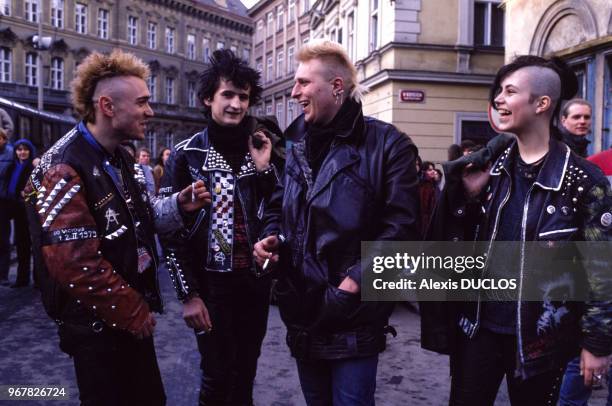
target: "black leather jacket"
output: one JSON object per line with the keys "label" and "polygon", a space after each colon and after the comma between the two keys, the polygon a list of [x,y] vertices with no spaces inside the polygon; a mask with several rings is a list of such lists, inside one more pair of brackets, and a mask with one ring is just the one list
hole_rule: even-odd
{"label": "black leather jacket", "polygon": [[[212,194],[213,206],[222,205],[221,201],[239,199],[246,228],[250,253],[261,232],[261,222],[266,204],[279,177],[277,168],[282,168],[283,160],[273,153],[270,168],[262,173],[257,172],[251,157],[247,152],[240,172],[232,175],[232,169],[222,156],[218,153],[210,142],[207,128],[175,146],[166,166],[166,170],[159,193],[165,195],[181,190],[197,180],[203,180],[207,189]],[[233,228],[231,208],[229,217],[224,219],[211,212],[210,206],[206,206],[194,216],[190,217],[186,222],[186,227],[177,232],[163,235],[161,239],[168,268],[179,300],[186,301],[193,294],[200,294],[202,286],[205,282],[205,272],[226,272],[232,270],[232,245],[229,233]],[[228,243],[227,247],[216,239],[219,234],[223,234]],[[259,273],[253,261],[253,273]]]}
{"label": "black leather jacket", "polygon": [[[154,214],[134,167],[133,158],[122,148],[118,147],[117,158],[121,161],[123,181],[127,187],[128,195],[108,161],[109,156],[79,125],[63,137],[43,155],[39,166],[35,168],[25,191],[31,209],[37,211],[30,228],[32,233],[38,233],[42,244],[42,252],[48,276],[42,282],[42,295],[46,310],[56,321],[78,324],[104,323],[109,327],[131,331],[138,330],[148,317],[149,311],[163,311],[157,281],[157,257],[154,237]],[[150,258],[149,266],[139,268],[139,250]],[[133,204],[134,210],[130,211],[127,204]]]}
{"label": "black leather jacket", "polygon": [[296,140],[288,154],[283,185],[278,185],[266,214],[265,235],[280,234],[286,238],[281,248],[281,276],[276,286],[276,294],[282,318],[288,329],[287,340],[293,356],[300,358],[335,359],[372,355],[385,350],[384,329],[394,305],[389,302],[361,302],[360,296],[337,289],[347,275],[357,283],[361,283],[361,242],[377,240],[418,240],[417,220],[418,202],[417,188],[418,182],[415,163],[417,149],[408,136],[398,131],[394,126],[372,118],[363,118],[360,106],[346,132],[337,133],[313,183],[304,153],[306,129],[302,115],[285,131],[288,139]]}
{"label": "black leather jacket", "polygon": [[[553,249],[566,241],[611,241],[612,195],[609,182],[597,167],[573,153],[564,143],[551,138],[549,152],[532,188],[528,193],[522,214],[521,241],[543,241],[535,251],[522,244],[519,274],[519,295],[523,294],[523,286],[534,286],[535,276],[540,286],[568,285],[563,279],[567,274],[560,273],[554,265]],[[518,300],[517,345],[518,369],[527,377],[565,365],[570,358],[576,354],[579,345],[597,356],[608,355],[612,350],[612,274],[608,262],[590,262],[588,267],[577,266],[571,276],[570,286],[578,287],[587,279],[592,300],[583,302],[549,302],[544,291],[541,301]],[[465,205],[460,179],[449,179],[430,230],[429,240],[494,240],[503,216],[502,210],[511,191],[511,178],[510,157],[517,155],[516,141],[512,141],[494,161],[491,171],[491,176],[482,204]],[[458,326],[469,337],[474,336],[480,327],[480,301],[466,303],[436,304],[426,303],[422,317],[423,347],[440,352],[453,352],[453,330]],[[556,315],[554,322],[550,315]]]}

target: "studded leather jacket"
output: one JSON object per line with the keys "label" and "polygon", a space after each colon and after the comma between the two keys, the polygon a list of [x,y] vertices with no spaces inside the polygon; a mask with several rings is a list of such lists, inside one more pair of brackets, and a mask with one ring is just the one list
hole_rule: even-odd
{"label": "studded leather jacket", "polygon": [[[231,272],[233,267],[233,252],[234,208],[240,206],[245,224],[250,253],[260,234],[261,224],[265,206],[278,180],[277,168],[283,168],[283,161],[273,153],[270,168],[262,172],[257,172],[250,154],[246,153],[240,171],[236,174],[222,155],[216,151],[209,138],[208,128],[175,146],[166,166],[166,172],[159,192],[164,196],[180,190],[198,180],[202,180],[212,196],[211,206],[206,206],[194,217],[186,219],[186,226],[178,232],[170,233],[161,236],[168,269],[179,300],[184,302],[194,295],[199,294],[205,281],[204,272]],[[258,269],[253,261],[252,271],[259,276]],[[239,199],[239,205],[234,204]]]}
{"label": "studded leather jacket", "polygon": [[[581,347],[598,356],[608,355],[612,350],[612,275],[609,250],[600,261],[579,262],[568,275],[554,266],[555,253],[569,241],[597,242],[593,246],[602,247],[612,239],[612,193],[609,182],[597,167],[575,154],[562,142],[551,139],[549,152],[532,187],[527,194],[522,215],[519,281],[519,296],[517,302],[517,354],[519,371],[526,377],[563,366]],[[466,206],[462,198],[464,192],[458,188],[451,192],[452,179],[442,197],[444,210],[437,210],[429,238],[435,240],[467,240],[494,241],[503,218],[503,209],[512,191],[511,160],[517,153],[516,141],[512,142],[494,161],[488,186],[483,196],[483,202]],[[453,352],[452,343],[453,328],[443,326],[459,325],[461,331],[471,338],[476,334],[481,324],[481,301],[462,303],[451,303],[446,310],[428,304],[424,309],[422,329],[424,348],[446,353]],[[544,288],[541,301],[522,300],[525,290],[536,285],[536,278],[538,286],[587,286],[589,300],[581,301],[548,300]],[[533,246],[526,245],[527,241],[536,241]],[[452,320],[448,325],[445,316]]]}
{"label": "studded leather jacket", "polygon": [[155,217],[165,216],[166,228],[177,228],[181,224],[175,197],[156,202],[154,210],[144,190],[142,174],[135,172],[133,158],[120,146],[114,159],[120,162],[120,171],[110,164],[108,155],[81,123],[62,138],[43,155],[39,166],[34,170],[25,190],[30,210],[36,210],[36,215],[31,217],[30,232],[39,234],[45,267],[42,280],[42,299],[48,314],[59,323],[69,323],[102,327],[103,323],[110,327],[130,331],[138,330],[147,318],[150,311],[162,312],[162,304],[156,276],[157,258],[155,242],[153,238]]}

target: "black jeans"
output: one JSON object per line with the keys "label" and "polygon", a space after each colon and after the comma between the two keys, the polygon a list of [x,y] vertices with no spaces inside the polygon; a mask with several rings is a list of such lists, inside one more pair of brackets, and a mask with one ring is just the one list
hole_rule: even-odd
{"label": "black jeans", "polygon": [[205,286],[202,296],[209,313],[212,325],[212,332],[196,336],[201,358],[202,379],[199,405],[252,405],[253,385],[262,343],[266,332],[269,306],[271,280],[269,275],[257,279],[249,271],[224,273],[206,272],[205,281],[201,286]]}
{"label": "black jeans", "polygon": [[539,406],[556,405],[559,394],[561,380],[565,368],[558,369],[531,377],[525,380],[514,375],[517,363],[516,335],[497,334],[486,329],[481,328],[473,339],[468,339],[462,332],[458,333],[459,339],[457,351],[451,358],[451,372],[452,376],[450,402],[450,406],[493,406],[503,377],[506,376],[510,401],[513,406]]}
{"label": "black jeans", "polygon": [[13,202],[12,207],[12,216],[14,220],[15,236],[15,240],[18,262],[16,285],[26,285],[30,283],[31,261],[31,240],[29,230],[29,225],[24,202]]}
{"label": "black jeans", "polygon": [[63,324],[59,330],[61,349],[73,357],[81,405],[86,406],[164,406],[166,399],[160,373],[158,366],[152,337],[140,341],[127,332],[112,330],[105,326],[101,332],[95,333],[91,327]]}

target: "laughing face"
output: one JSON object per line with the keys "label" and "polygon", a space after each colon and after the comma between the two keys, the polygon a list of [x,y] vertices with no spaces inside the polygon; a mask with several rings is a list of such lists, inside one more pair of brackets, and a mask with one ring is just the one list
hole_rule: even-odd
{"label": "laughing face", "polygon": [[332,121],[340,107],[334,96],[332,83],[325,76],[326,70],[322,61],[318,59],[311,59],[311,60],[300,63],[295,75],[295,84],[293,88],[291,96],[302,106],[306,123],[324,125]]}
{"label": "laughing face", "polygon": [[250,88],[242,89],[238,88],[230,81],[221,78],[219,86],[211,99],[205,99],[204,104],[210,108],[212,118],[219,126],[237,126],[245,116],[249,108],[250,94]]}
{"label": "laughing face", "polygon": [[500,131],[510,133],[519,134],[528,127],[537,114],[537,108],[538,98],[532,97],[532,91],[529,78],[529,72],[525,69],[520,69],[506,76],[501,83],[501,88],[494,101],[499,117],[498,127]]}

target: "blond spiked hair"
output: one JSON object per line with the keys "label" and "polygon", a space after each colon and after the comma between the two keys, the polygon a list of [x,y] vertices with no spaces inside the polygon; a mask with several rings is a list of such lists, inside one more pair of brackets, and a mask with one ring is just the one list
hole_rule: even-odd
{"label": "blond spiked hair", "polygon": [[321,60],[326,68],[329,75],[329,79],[336,77],[341,77],[351,98],[358,102],[361,101],[363,94],[368,90],[360,84],[357,78],[357,72],[354,65],[347,54],[342,45],[332,41],[319,39],[311,41],[303,46],[299,51],[296,57],[298,62],[307,62],[313,59],[317,59]]}

